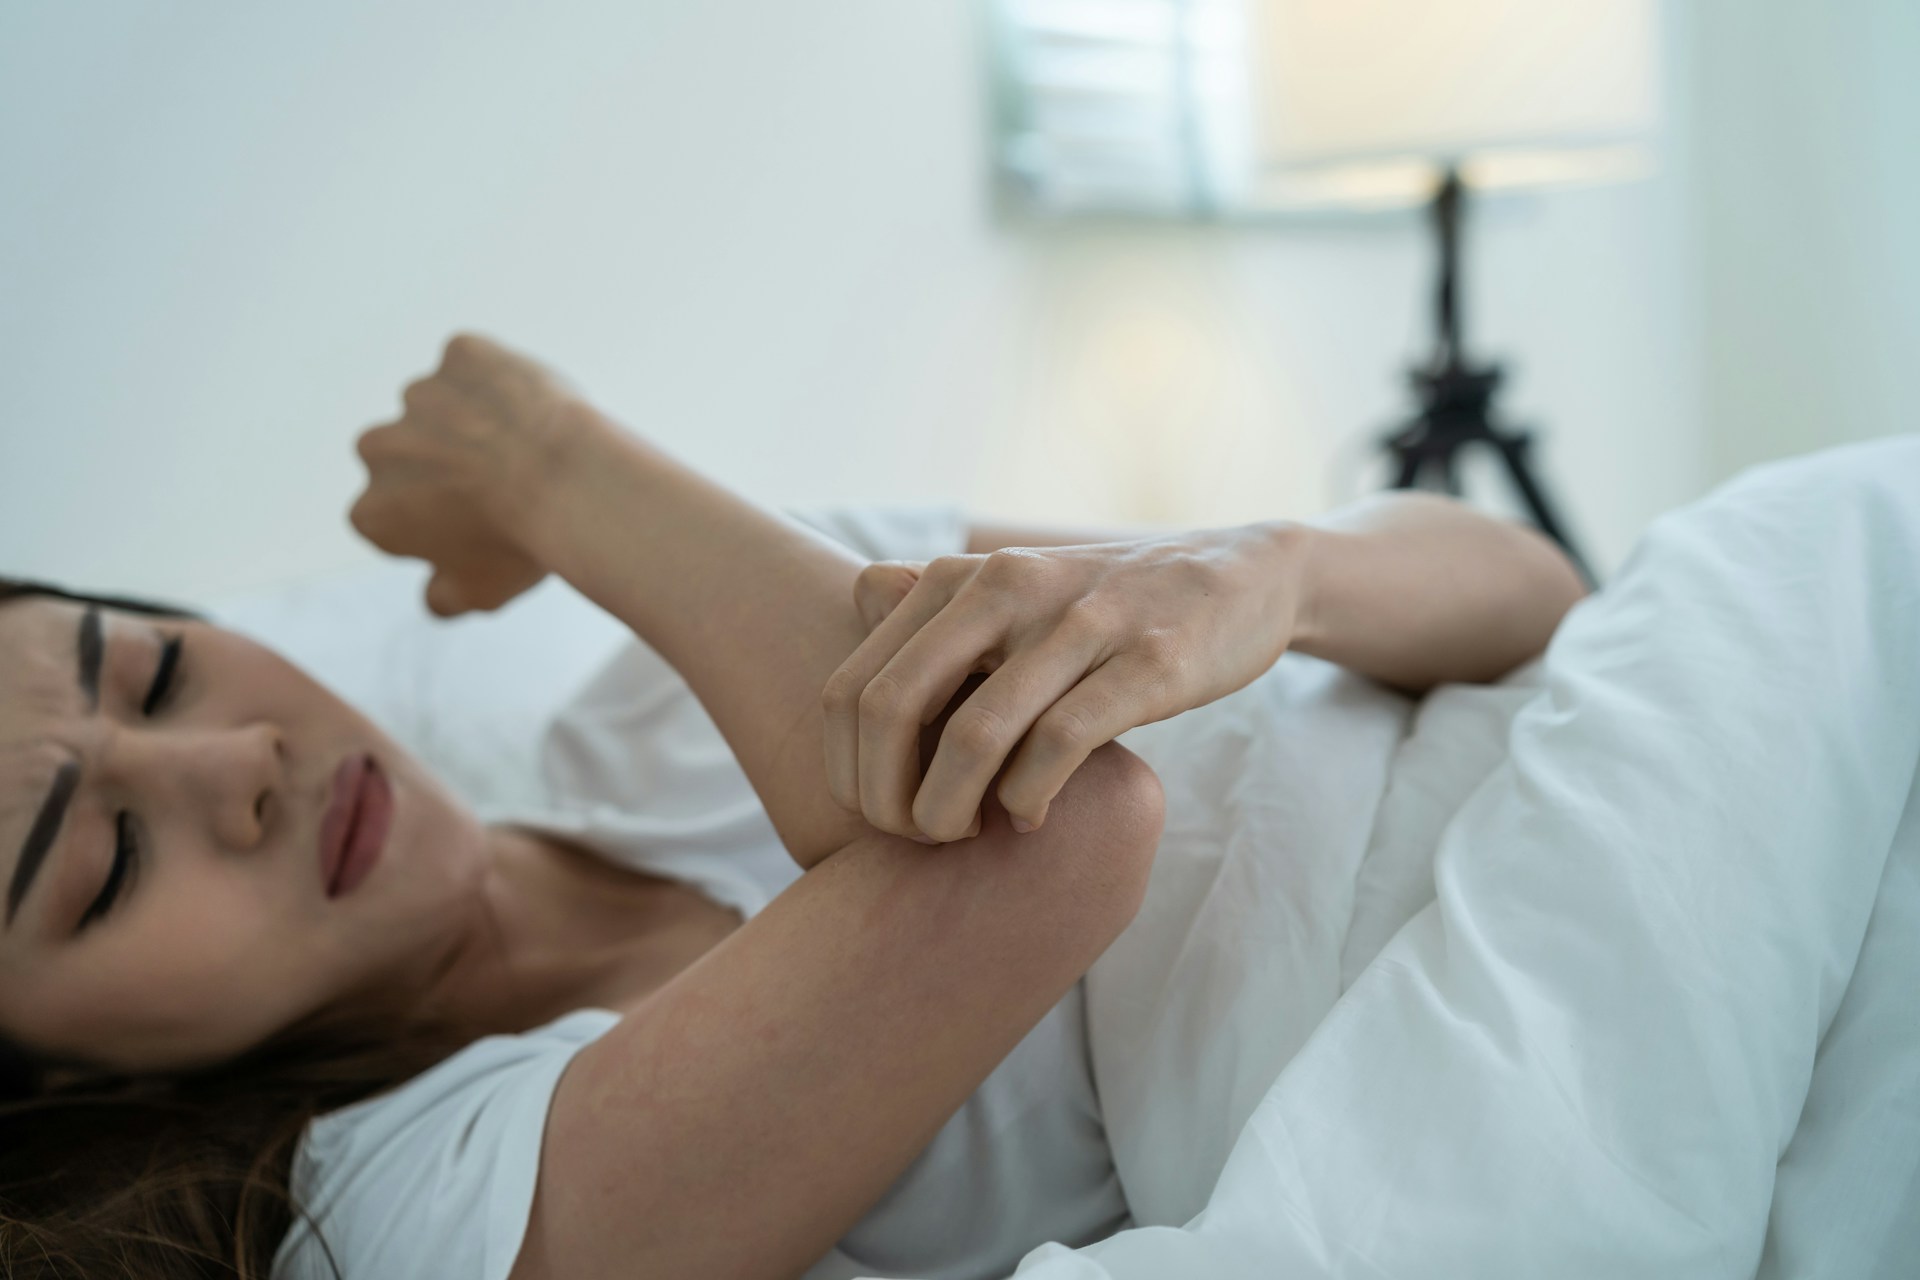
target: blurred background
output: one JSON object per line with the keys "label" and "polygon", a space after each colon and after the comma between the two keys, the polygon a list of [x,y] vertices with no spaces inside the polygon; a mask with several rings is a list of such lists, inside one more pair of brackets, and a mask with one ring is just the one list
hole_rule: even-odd
{"label": "blurred background", "polygon": [[[1403,372],[1431,349],[1434,243],[1419,208],[1282,208],[1207,193],[1138,215],[1119,201],[1049,201],[1035,174],[1009,41],[1036,10],[977,0],[546,0],[338,0],[322,5],[49,2],[0,5],[0,571],[189,600],[323,575],[375,559],[343,519],[361,480],[352,444],[459,327],[486,331],[558,365],[615,415],[756,500],[782,505],[958,503],[985,516],[1041,522],[1204,524],[1312,514],[1386,481],[1379,437],[1413,409]],[[1536,430],[1535,465],[1600,573],[1615,569],[1649,520],[1751,463],[1914,428],[1910,370],[1920,355],[1920,12],[1912,0],[1659,0],[1634,141],[1647,162],[1632,180],[1476,196],[1468,220],[1464,288],[1468,343],[1507,368],[1502,414]],[[1389,35],[1325,68],[1340,82],[1412,63],[1444,77],[1446,62]],[[1484,459],[1466,469],[1468,494],[1491,510],[1513,511],[1503,476]],[[1099,24],[1101,0],[1053,9]],[[1209,56],[1236,54],[1229,29]]]}

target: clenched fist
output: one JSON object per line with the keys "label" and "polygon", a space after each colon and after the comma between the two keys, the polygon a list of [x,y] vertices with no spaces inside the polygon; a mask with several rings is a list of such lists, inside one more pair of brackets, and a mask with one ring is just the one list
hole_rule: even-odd
{"label": "clenched fist", "polygon": [[427,606],[440,616],[495,609],[537,584],[548,571],[528,550],[523,530],[557,456],[588,407],[559,377],[540,364],[484,338],[462,334],[448,341],[438,369],[404,389],[402,416],[361,434],[356,449],[370,472],[367,487],[352,506],[349,518],[356,530],[387,553],[424,559],[434,568],[427,590]]}

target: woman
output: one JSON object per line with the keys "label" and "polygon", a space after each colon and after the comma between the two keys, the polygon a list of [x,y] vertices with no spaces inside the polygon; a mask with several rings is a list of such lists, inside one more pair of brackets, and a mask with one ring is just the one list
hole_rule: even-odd
{"label": "woman", "polygon": [[[1019,552],[879,569],[723,492],[609,422],[533,362],[465,336],[405,396],[405,414],[360,441],[372,477],[352,520],[378,546],[434,563],[428,603],[441,614],[497,606],[554,572],[634,629],[699,694],[802,876],[749,920],[679,881],[613,866],[568,841],[478,820],[368,721],[271,652],[213,625],[25,590],[0,610],[0,844],[10,850],[0,1023],[28,1098],[0,1120],[9,1275],[326,1275],[327,1252],[310,1231],[272,1263],[292,1213],[280,1200],[295,1147],[322,1112],[356,1126],[304,1149],[308,1186],[327,1183],[326,1157],[379,1130],[380,1152],[325,1226],[340,1274],[503,1277],[829,1274],[836,1242],[890,1214],[924,1214],[970,1194],[966,1166],[926,1158],[970,1098],[1059,1007],[1140,906],[1161,823],[1159,780],[1111,736],[1244,686],[1290,646],[1416,691],[1440,680],[1492,678],[1538,652],[1581,590],[1572,569],[1538,536],[1422,497],[1366,503],[1315,529],[1284,522],[1128,544]],[[1044,1189],[1023,1241],[943,1242],[894,1262],[917,1273],[993,1274],[1043,1239],[1085,1239],[1116,1224],[1102,1169],[1089,1163],[1078,1187]],[[588,1034],[563,1016],[581,1008],[612,1011]],[[1022,1142],[1017,1124],[959,1153]]]}

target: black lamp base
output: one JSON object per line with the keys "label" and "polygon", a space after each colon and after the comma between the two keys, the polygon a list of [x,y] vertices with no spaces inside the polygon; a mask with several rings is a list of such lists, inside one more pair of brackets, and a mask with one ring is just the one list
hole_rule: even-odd
{"label": "black lamp base", "polygon": [[1513,484],[1536,526],[1561,546],[1589,586],[1598,586],[1590,567],[1571,540],[1530,464],[1531,432],[1497,427],[1492,405],[1504,374],[1497,365],[1473,365],[1462,355],[1458,303],[1459,237],[1464,190],[1456,171],[1449,168],[1433,201],[1433,218],[1440,245],[1441,264],[1437,293],[1438,347],[1430,365],[1409,375],[1421,405],[1415,416],[1381,441],[1396,461],[1393,488],[1437,488],[1457,497],[1462,493],[1457,464],[1459,450],[1475,444],[1495,451],[1503,460]]}

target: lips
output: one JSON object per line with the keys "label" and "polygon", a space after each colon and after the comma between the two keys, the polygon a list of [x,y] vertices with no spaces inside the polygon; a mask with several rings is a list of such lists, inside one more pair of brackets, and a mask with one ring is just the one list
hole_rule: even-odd
{"label": "lips", "polygon": [[319,849],[321,877],[328,897],[337,898],[350,892],[371,872],[382,851],[391,821],[393,802],[391,787],[372,755],[357,752],[341,762],[332,779],[330,800],[321,824]]}

